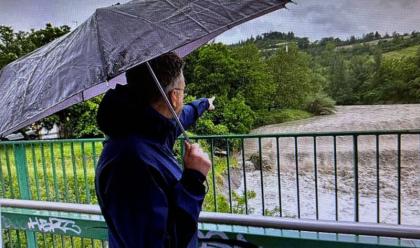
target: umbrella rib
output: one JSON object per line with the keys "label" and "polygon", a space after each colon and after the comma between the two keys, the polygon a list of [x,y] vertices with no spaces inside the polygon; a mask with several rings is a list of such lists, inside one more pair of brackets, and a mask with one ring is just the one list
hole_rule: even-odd
{"label": "umbrella rib", "polygon": [[[184,9],[188,6],[186,6],[182,8],[177,8],[173,3],[168,0],[164,0],[168,3],[178,11],[182,13],[187,17],[190,19],[203,29],[208,33],[211,33],[211,31],[205,27],[205,26],[185,12],[184,13]],[[166,20],[170,18],[175,15],[175,14],[171,16],[162,20],[161,22]]]}
{"label": "umbrella rib", "polygon": [[194,14],[199,14],[203,16],[203,17],[214,18],[212,19],[218,18],[215,16],[219,16],[220,18],[227,19],[230,21],[233,21],[228,19],[231,17],[229,14],[227,14],[229,17],[222,15],[212,10],[208,9],[205,8],[197,4],[193,4],[197,7],[203,10]]}
{"label": "umbrella rib", "polygon": [[[227,18],[225,17],[227,16],[224,16],[215,11],[209,9],[201,6],[202,5],[196,4],[200,2],[201,1],[194,1],[190,4],[194,4],[194,5],[199,7],[200,8],[207,10],[213,14],[223,17]],[[234,20],[234,19],[226,7],[222,5],[223,4],[219,1],[221,0],[216,0],[219,4],[217,5],[221,6],[226,14],[230,19],[230,20]]]}
{"label": "umbrella rib", "polygon": [[111,9],[108,10],[110,11],[119,14],[127,16],[133,18],[140,19],[152,25],[156,26],[161,29],[174,35],[180,38],[180,34],[174,32],[166,28],[160,26],[155,23],[151,22],[151,21],[139,16],[134,15],[123,12],[117,10]]}
{"label": "umbrella rib", "polygon": [[[35,67],[35,68],[31,74],[30,78],[26,81],[25,87],[23,95],[21,99],[22,102],[19,107],[19,112],[23,112],[22,108],[24,108],[26,104],[26,97],[29,85],[29,84],[34,76],[36,71],[41,63],[39,60],[38,62]],[[76,32],[74,31],[64,35],[55,41],[56,42],[52,48],[43,55],[42,54],[41,58],[45,58],[59,46],[64,42],[66,41],[66,38],[71,37],[71,33]],[[41,95],[40,93],[37,97],[39,98],[45,94],[45,91],[41,91]],[[70,42],[74,40],[74,38],[69,40],[71,41]]]}
{"label": "umbrella rib", "polygon": [[[22,105],[21,103],[19,109],[20,111],[18,112],[22,112],[22,108],[25,107],[27,91],[28,91],[29,84],[32,79],[33,78],[35,73],[42,61],[40,60],[38,60],[38,62],[35,67],[31,74],[30,78],[26,81],[25,87],[22,98]],[[56,40],[56,44],[54,44],[53,48],[48,51],[43,55],[41,57],[42,59],[46,57],[60,45],[65,39],[65,38],[70,35],[68,34],[61,37],[60,37],[61,39]]]}
{"label": "umbrella rib", "polygon": [[[34,54],[35,54],[44,47],[39,47],[34,50],[20,57],[6,65],[6,66],[2,68],[4,68],[13,64],[19,63],[21,61],[30,57]],[[60,37],[50,42],[50,43],[53,42],[57,41],[57,43],[60,39],[65,37],[69,35],[71,33],[67,33]]]}
{"label": "umbrella rib", "polygon": [[109,69],[104,56],[104,53],[100,51],[104,51],[104,47],[102,43],[101,42],[101,36],[99,30],[99,23],[97,19],[97,12],[95,12],[95,18],[94,18],[96,30],[97,36],[97,41],[99,49],[99,52],[102,64],[105,68],[106,70],[105,72],[106,76],[105,80],[107,80],[108,76]]}
{"label": "umbrella rib", "polygon": [[220,2],[220,0],[217,0],[217,1],[224,10],[227,15],[228,15],[231,20],[232,20],[234,19],[230,12],[231,10],[229,9]]}
{"label": "umbrella rib", "polygon": [[257,18],[261,16],[270,12],[284,8],[287,3],[291,2],[291,0],[282,0],[282,4],[275,4],[265,9],[258,11],[257,14],[254,14],[246,16],[229,24],[225,25],[224,26],[217,29],[218,30],[222,28],[226,28],[227,27],[229,29],[242,23],[248,21],[248,20]]}

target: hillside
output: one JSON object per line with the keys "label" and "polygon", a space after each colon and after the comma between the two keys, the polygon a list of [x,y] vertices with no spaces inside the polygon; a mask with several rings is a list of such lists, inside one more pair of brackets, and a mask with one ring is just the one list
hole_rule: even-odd
{"label": "hillside", "polygon": [[[400,34],[395,32],[391,35],[372,32],[359,37],[351,37],[345,40],[333,37],[326,37],[316,41],[311,41],[305,37],[296,37],[293,32],[286,33],[274,32],[266,33],[231,46],[233,50],[242,47],[254,47],[261,55],[269,65],[274,63],[277,65],[270,67],[275,71],[281,71],[274,83],[280,83],[282,92],[284,92],[283,85],[288,84],[293,85],[288,88],[289,92],[297,88],[294,84],[321,85],[322,91],[317,93],[317,96],[311,106],[320,107],[324,104],[323,96],[331,97],[339,105],[382,104],[393,104],[420,103],[420,97],[418,89],[420,82],[420,32],[415,31],[411,33]],[[293,94],[300,91],[295,90]]]}
{"label": "hillside", "polygon": [[382,51],[384,56],[388,58],[398,58],[404,56],[414,56],[420,47],[420,32],[414,32],[410,34],[401,35],[395,32],[391,37],[387,34],[382,37],[379,33],[369,33],[357,38],[353,36],[346,40],[342,40],[338,38],[328,37],[312,42],[310,42],[308,38],[295,36],[293,32],[286,33],[276,32],[270,32],[251,38],[237,44],[231,45],[234,47],[246,43],[252,43],[262,51],[267,56],[271,56],[278,48],[284,48],[289,45],[294,44],[300,49],[313,55],[318,53],[323,50],[328,49],[328,45],[335,47],[335,51],[343,54],[347,57],[355,55],[373,55],[378,49]]}
{"label": "hillside", "polygon": [[398,50],[396,50],[382,54],[386,58],[400,58],[405,56],[406,57],[412,57],[416,56],[417,51],[419,51],[420,47],[420,45],[414,45],[412,46]]}

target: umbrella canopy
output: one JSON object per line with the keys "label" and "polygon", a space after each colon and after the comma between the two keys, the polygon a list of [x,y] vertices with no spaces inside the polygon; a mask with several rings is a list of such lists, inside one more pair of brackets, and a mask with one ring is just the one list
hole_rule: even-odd
{"label": "umbrella canopy", "polygon": [[0,137],[3,137],[51,114],[105,92],[114,84],[124,78],[121,74],[131,68],[169,51],[176,51],[181,57],[186,55],[225,31],[239,24],[284,7],[291,0],[242,0],[238,1],[226,0],[135,0],[125,4],[97,9],[91,17],[72,32],[63,36],[4,67],[0,72]]}

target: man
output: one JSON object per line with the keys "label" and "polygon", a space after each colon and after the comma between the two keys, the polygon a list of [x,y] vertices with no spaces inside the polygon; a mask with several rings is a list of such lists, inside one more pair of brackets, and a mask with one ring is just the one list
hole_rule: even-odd
{"label": "man", "polygon": [[[184,171],[181,170],[173,153],[174,143],[181,132],[144,63],[130,70],[126,74],[128,84],[107,92],[102,101],[98,111],[97,119],[99,127],[108,137],[104,144],[104,148],[97,166],[95,182],[99,204],[109,229],[109,247],[197,247],[197,223],[205,193],[204,181],[211,165],[210,160],[197,144],[185,144]],[[205,110],[214,108],[212,103],[214,99],[201,99],[184,106],[183,102],[185,86],[184,76],[182,71],[184,63],[175,53],[167,53],[151,61],[150,64],[167,95],[181,122],[186,129],[195,123]]]}

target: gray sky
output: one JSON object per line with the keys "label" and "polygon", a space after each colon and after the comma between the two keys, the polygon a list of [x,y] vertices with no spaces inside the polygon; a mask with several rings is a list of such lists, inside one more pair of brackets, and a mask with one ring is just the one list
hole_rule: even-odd
{"label": "gray sky", "polygon": [[[420,0],[295,0],[298,5],[288,4],[288,10],[283,9],[241,25],[219,36],[216,40],[225,43],[233,43],[251,36],[271,31],[279,31],[284,32],[293,31],[296,35],[314,40],[330,36],[346,38],[352,35],[360,36],[364,33],[378,31],[382,33],[396,31],[402,33],[415,30],[420,31]],[[118,2],[123,3],[128,0],[0,0],[0,25],[10,25],[16,30],[28,31],[31,27],[37,29],[44,27],[46,23],[50,22],[54,25],[68,25],[73,28],[88,18],[96,8],[108,6]]]}

